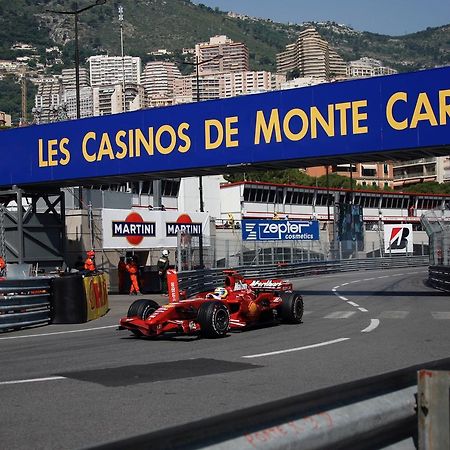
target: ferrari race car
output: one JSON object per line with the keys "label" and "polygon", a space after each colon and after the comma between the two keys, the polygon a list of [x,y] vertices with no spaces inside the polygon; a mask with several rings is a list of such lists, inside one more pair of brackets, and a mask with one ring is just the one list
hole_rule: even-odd
{"label": "ferrari race car", "polygon": [[277,279],[258,280],[254,279],[245,279],[235,271],[225,271],[225,286],[216,288],[213,292],[203,292],[192,298],[183,299],[179,292],[177,275],[175,271],[168,271],[167,277],[169,294],[169,304],[160,306],[153,300],[141,299],[134,301],[130,306],[126,317],[120,320],[119,329],[127,329],[137,336],[155,337],[168,332],[180,333],[188,335],[197,334],[207,338],[215,338],[224,337],[230,329],[243,329],[263,323],[280,321],[287,323],[300,324],[303,316],[303,299],[299,292],[293,291],[291,283]]}

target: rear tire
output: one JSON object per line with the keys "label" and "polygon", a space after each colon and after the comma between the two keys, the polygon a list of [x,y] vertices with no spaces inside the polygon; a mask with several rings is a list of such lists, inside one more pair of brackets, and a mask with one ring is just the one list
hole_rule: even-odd
{"label": "rear tire", "polygon": [[200,325],[200,332],[203,337],[210,338],[217,338],[224,337],[227,333],[229,328],[230,314],[228,309],[221,301],[209,301],[202,304],[198,310],[197,321]]}
{"label": "rear tire", "polygon": [[155,311],[159,308],[159,304],[152,300],[140,299],[133,302],[130,306],[127,315],[128,318],[133,317],[139,317],[140,319],[145,320]]}
{"label": "rear tire", "polygon": [[285,323],[300,324],[302,320],[304,308],[302,296],[298,292],[294,292],[290,293],[283,293],[281,296],[282,300],[282,304],[279,310],[281,318]]}

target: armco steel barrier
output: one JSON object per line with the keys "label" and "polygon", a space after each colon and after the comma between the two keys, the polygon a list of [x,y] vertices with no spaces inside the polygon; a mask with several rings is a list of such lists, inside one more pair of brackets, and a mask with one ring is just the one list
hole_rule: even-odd
{"label": "armco steel barrier", "polygon": [[0,330],[17,329],[28,326],[51,323],[51,278],[32,278],[30,279],[6,280],[0,281]]}
{"label": "armco steel barrier", "polygon": [[450,358],[418,365],[397,371],[269,403],[150,433],[133,438],[92,448],[97,450],[142,449],[163,450],[200,449],[223,450],[247,449],[274,450],[300,449],[317,450],[339,449],[366,450],[386,447],[409,439],[416,444],[418,440],[418,422],[416,410],[417,372],[422,369],[433,370],[448,370],[450,366]]}
{"label": "armco steel barrier", "polygon": [[450,292],[450,266],[430,266],[429,271],[428,284],[436,289],[438,289],[446,292]]}
{"label": "armco steel barrier", "polygon": [[[305,276],[318,275],[340,272],[363,270],[388,269],[407,267],[427,266],[429,262],[428,256],[416,256],[412,257],[402,256],[379,258],[356,259],[336,261],[305,262],[290,264],[280,263],[276,265],[258,266],[245,266],[232,268],[248,278],[297,278]],[[211,290],[223,283],[224,277],[222,268],[220,269],[210,269],[179,272],[180,288],[186,291],[188,296]]]}

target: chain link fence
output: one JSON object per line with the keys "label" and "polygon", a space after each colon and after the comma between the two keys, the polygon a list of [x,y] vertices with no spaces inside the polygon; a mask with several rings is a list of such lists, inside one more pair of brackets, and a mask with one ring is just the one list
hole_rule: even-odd
{"label": "chain link fence", "polygon": [[450,223],[445,221],[441,210],[432,210],[434,211],[429,211],[422,215],[421,222],[429,237],[430,259],[430,265],[435,266],[450,266]]}
{"label": "chain link fence", "polygon": [[239,222],[236,221],[233,227],[222,227],[212,226],[210,237],[203,236],[202,243],[197,236],[179,236],[175,259],[175,267],[180,271],[196,270],[202,267],[201,260],[204,268],[221,268],[232,267],[278,265],[327,261],[360,260],[378,258],[395,258],[399,256],[428,256],[428,238],[424,232],[422,236],[418,236],[412,253],[397,254],[384,251],[384,239],[382,226],[374,230],[366,232],[362,239],[351,241],[335,239],[334,223],[321,223],[320,239],[308,241],[249,241],[243,240]]}

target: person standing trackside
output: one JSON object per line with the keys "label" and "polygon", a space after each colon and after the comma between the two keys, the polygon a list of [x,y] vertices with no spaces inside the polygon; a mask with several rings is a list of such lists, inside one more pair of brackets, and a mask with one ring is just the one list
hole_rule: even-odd
{"label": "person standing trackside", "polygon": [[124,293],[125,283],[125,279],[127,272],[128,274],[126,263],[125,261],[125,257],[121,256],[118,265],[118,287],[119,293]]}
{"label": "person standing trackside", "polygon": [[126,268],[130,276],[131,285],[130,286],[130,290],[129,294],[132,295],[136,295],[140,294],[140,290],[138,280],[138,266],[134,258],[129,258],[127,265],[126,263]]}
{"label": "person standing trackside", "polygon": [[157,268],[161,283],[161,290],[164,296],[168,294],[167,289],[167,278],[166,278],[168,267],[169,269],[169,257],[168,259],[169,252],[166,248],[162,252],[162,254],[157,263]]}
{"label": "person standing trackside", "polygon": [[85,261],[84,266],[84,270],[88,271],[93,272],[96,270],[95,261],[95,252],[92,250],[91,250],[87,252],[87,258]]}

